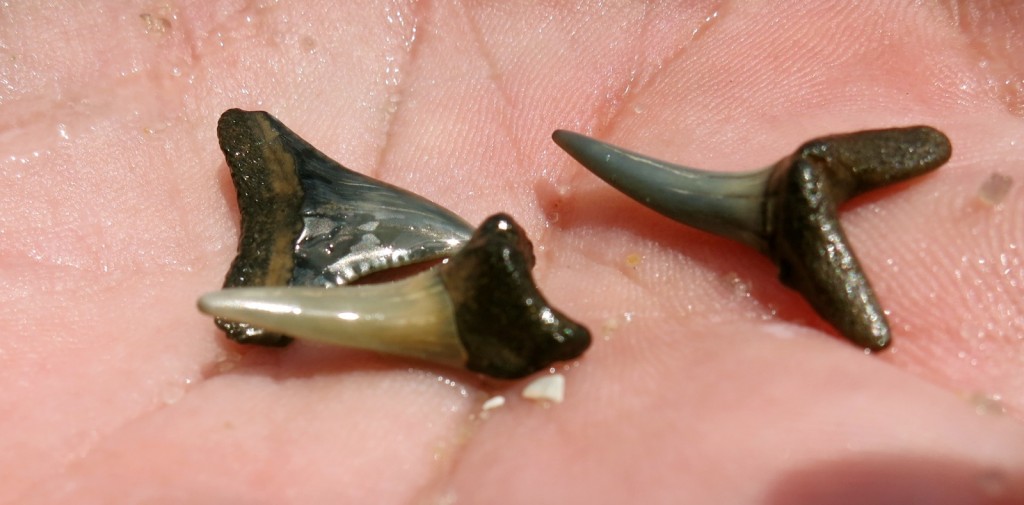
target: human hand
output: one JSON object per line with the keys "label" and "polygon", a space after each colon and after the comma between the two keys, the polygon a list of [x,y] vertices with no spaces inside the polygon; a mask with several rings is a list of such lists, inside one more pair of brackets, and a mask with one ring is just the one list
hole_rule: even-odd
{"label": "human hand", "polygon": [[[888,4],[845,7],[635,4],[599,7],[520,4],[272,4],[246,7],[198,2],[176,8],[15,5],[3,7],[0,150],[4,301],[0,407],[3,411],[0,502],[74,502],[420,503],[673,502],[694,503],[1014,503],[1024,499],[1024,376],[1019,372],[1024,354],[1024,236],[1019,181],[1024,173],[1024,69],[1021,9],[992,7],[980,16],[941,7]],[[559,366],[569,381],[566,402],[547,408],[518,399],[523,382],[497,382],[420,363],[300,342],[281,350],[232,345],[193,305],[198,294],[218,288],[235,250],[238,220],[230,181],[214,135],[217,116],[229,107],[268,110],[341,164],[432,198],[475,224],[496,211],[510,212],[526,229],[537,248],[537,280],[552,303],[591,327],[596,342],[580,361]],[[953,139],[953,159],[933,175],[858,199],[845,208],[843,223],[894,327],[892,349],[870,357],[831,333],[798,295],[780,286],[772,263],[741,246],[676,224],[619,194],[576,164],[548,139],[556,127],[577,130],[662,159],[715,170],[744,170],[771,164],[806,140],[824,134],[921,123],[937,126]],[[976,189],[996,170],[1019,180],[1000,206],[979,202]],[[481,419],[480,403],[498,393],[510,402]]]}

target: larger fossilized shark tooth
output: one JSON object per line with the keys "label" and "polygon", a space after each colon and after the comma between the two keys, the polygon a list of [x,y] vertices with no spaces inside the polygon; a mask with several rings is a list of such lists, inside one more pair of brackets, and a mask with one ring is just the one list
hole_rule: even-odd
{"label": "larger fossilized shark tooth", "polygon": [[886,317],[843,231],[838,214],[839,205],[855,195],[932,171],[948,161],[952,150],[947,136],[928,126],[913,127],[872,130],[822,137],[803,144],[794,154],[765,169],[735,173],[710,172],[665,162],[568,131],[556,131],[552,139],[586,168],[632,198],[676,221],[747,244],[770,257],[780,267],[780,281],[801,293],[813,308],[849,340],[870,349],[882,349],[890,343],[891,333]]}
{"label": "larger fossilized shark tooth", "polygon": [[299,338],[415,358],[507,379],[522,377],[560,361],[576,358],[586,350],[592,340],[587,329],[548,304],[531,277],[534,260],[532,245],[523,230],[508,215],[498,214],[487,219],[468,242],[444,264],[404,279],[388,283],[332,288],[229,288],[204,295],[199,301],[200,310],[213,316],[244,322]]}
{"label": "larger fossilized shark tooth", "polygon": [[[224,287],[253,286],[313,286],[328,287],[347,284],[371,273],[449,256],[469,239],[474,229],[454,213],[418,195],[347,169],[312,146],[267,112],[232,109],[223,113],[218,124],[218,137],[236,189],[241,220],[241,232],[238,253],[225,279]],[[287,337],[250,325],[218,319],[218,324],[231,338],[242,342],[281,346],[289,341]]]}

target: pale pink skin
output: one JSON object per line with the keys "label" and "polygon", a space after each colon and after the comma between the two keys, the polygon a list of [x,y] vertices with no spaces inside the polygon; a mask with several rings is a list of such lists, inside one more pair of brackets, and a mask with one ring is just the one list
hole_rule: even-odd
{"label": "pale pink skin", "polygon": [[[815,10],[812,2],[628,4],[606,9],[500,2],[377,2],[267,2],[265,7],[238,7],[238,2],[108,3],[105,8],[14,2],[0,9],[0,405],[0,503],[761,503],[1020,503],[1024,498],[1024,64],[1024,14],[1018,4],[973,6],[982,14],[908,2]],[[344,165],[423,194],[476,223],[495,211],[508,211],[526,228],[538,250],[536,276],[552,303],[592,328],[596,342],[582,359],[559,367],[567,377],[566,402],[546,408],[519,398],[524,382],[500,382],[411,361],[301,343],[282,350],[232,345],[194,305],[199,294],[218,288],[235,251],[238,221],[232,186],[214,133],[218,115],[230,107],[267,110]],[[918,123],[937,126],[953,139],[953,159],[935,174],[855,200],[844,208],[843,224],[894,325],[892,350],[869,356],[833,333],[797,294],[780,286],[771,262],[742,246],[671,222],[618,193],[576,164],[548,139],[554,128],[572,129],[664,159],[715,170],[745,170],[771,164],[812,136]],[[994,170],[1017,180],[1001,206],[980,203],[976,191]],[[480,403],[497,393],[510,401],[480,420]]]}

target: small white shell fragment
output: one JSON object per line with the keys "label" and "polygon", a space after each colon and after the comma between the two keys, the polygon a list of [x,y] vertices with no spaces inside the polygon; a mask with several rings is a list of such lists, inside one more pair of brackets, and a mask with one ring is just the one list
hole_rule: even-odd
{"label": "small white shell fragment", "polygon": [[565,377],[561,374],[556,373],[542,376],[533,381],[525,387],[522,393],[522,397],[528,399],[538,401],[549,401],[555,403],[560,403],[564,400],[565,382]]}
{"label": "small white shell fragment", "polygon": [[504,396],[500,395],[496,395],[488,399],[483,403],[481,407],[482,411],[487,411],[498,408],[504,405],[506,400]]}

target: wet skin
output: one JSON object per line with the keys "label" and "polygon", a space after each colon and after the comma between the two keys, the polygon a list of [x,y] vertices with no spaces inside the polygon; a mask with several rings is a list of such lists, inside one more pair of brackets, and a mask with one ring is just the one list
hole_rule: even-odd
{"label": "wet skin", "polygon": [[[948,8],[891,4],[814,12],[803,4],[745,9],[742,5],[713,6],[625,6],[606,13],[553,7],[429,4],[399,13],[394,6],[343,7],[289,3],[241,12],[198,2],[140,19],[141,8],[11,7],[3,11],[4,85],[0,90],[4,302],[0,406],[2,438],[0,502],[124,500],[278,503],[343,502],[416,503],[440,495],[475,504],[495,495],[508,503],[569,502],[818,503],[841,496],[849,503],[956,502],[1018,502],[1024,499],[1024,348],[1018,340],[1024,313],[1024,198],[1024,97],[1014,89],[1023,79],[1021,15],[988,4],[985,17],[953,16]],[[546,409],[517,400],[521,383],[499,383],[416,363],[311,345],[256,350],[226,343],[209,319],[193,310],[196,296],[219,286],[237,244],[237,208],[215,136],[216,117],[229,107],[269,110],[338,161],[434,199],[475,224],[499,209],[513,214],[535,243],[538,282],[551,302],[596,330],[594,347],[567,373],[567,403]],[[617,193],[574,163],[548,139],[555,127],[582,131],[653,156],[716,170],[739,170],[780,158],[809,138],[836,132],[924,123],[941,128],[957,146],[952,161],[932,176],[852,200],[843,209],[843,224],[894,328],[892,349],[869,357],[830,332],[803,300],[775,283],[772,263],[742,246],[679,226]],[[1017,180],[999,208],[979,203],[975,191],[995,169]],[[469,419],[492,393],[510,398],[484,422]]]}

